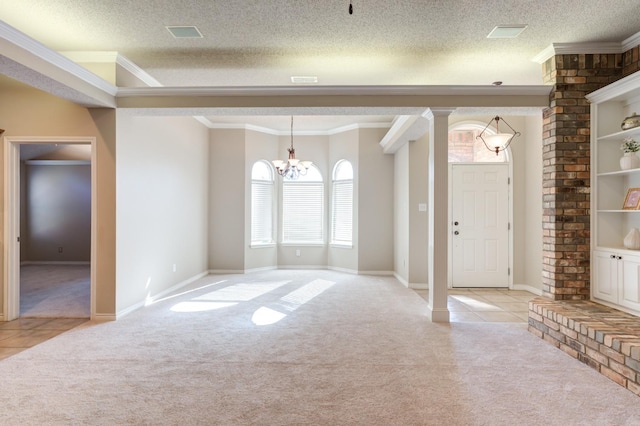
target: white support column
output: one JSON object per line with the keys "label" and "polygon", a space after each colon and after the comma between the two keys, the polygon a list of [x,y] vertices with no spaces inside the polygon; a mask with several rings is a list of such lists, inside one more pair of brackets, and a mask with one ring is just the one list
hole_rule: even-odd
{"label": "white support column", "polygon": [[429,182],[428,186],[429,212],[428,226],[429,238],[428,244],[429,314],[431,322],[449,322],[449,313],[447,305],[448,285],[448,205],[448,117],[455,110],[450,108],[430,108],[431,115],[424,115],[430,120],[429,137]]}

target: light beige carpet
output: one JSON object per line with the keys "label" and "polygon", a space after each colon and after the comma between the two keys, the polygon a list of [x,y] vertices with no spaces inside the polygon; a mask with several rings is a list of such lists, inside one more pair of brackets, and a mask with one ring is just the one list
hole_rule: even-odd
{"label": "light beige carpet", "polygon": [[88,323],[1,362],[0,425],[342,425],[640,425],[640,398],[527,332],[524,324],[475,323],[431,324],[425,317],[426,301],[391,278],[355,276],[328,271],[277,271],[247,275],[209,276],[190,286],[193,291],[153,304],[113,323]]}
{"label": "light beige carpet", "polygon": [[23,265],[20,269],[20,317],[73,318],[90,318],[90,265],[58,265]]}

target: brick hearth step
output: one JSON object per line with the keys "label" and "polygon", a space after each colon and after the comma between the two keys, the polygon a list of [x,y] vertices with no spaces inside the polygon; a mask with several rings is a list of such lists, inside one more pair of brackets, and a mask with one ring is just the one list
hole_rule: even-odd
{"label": "brick hearth step", "polygon": [[577,300],[553,300],[541,297],[529,301],[529,331],[535,335],[554,345],[568,354],[595,369],[599,372],[637,395],[640,395],[640,317],[635,316],[591,301]]}

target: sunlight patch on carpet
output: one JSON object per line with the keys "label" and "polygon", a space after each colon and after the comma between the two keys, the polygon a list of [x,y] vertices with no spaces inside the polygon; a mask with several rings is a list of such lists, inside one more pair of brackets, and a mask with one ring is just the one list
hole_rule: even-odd
{"label": "sunlight patch on carpet", "polygon": [[264,306],[255,311],[252,317],[252,322],[257,326],[274,324],[288,316],[283,311],[292,312],[324,292],[335,284],[335,282],[321,279],[317,279],[284,296],[277,302],[273,306],[274,309]]}
{"label": "sunlight patch on carpet", "polygon": [[180,312],[184,313],[193,312],[199,312],[210,311],[220,309],[237,305],[239,303],[229,302],[205,302],[188,301],[175,304],[170,310],[174,312]]}

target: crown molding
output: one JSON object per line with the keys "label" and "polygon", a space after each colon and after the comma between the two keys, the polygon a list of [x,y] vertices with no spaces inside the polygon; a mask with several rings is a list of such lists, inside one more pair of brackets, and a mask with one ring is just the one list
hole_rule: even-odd
{"label": "crown molding", "polygon": [[0,20],[0,39],[6,41],[40,59],[54,66],[100,90],[107,93],[112,96],[116,96],[117,88],[100,77],[74,62],[62,54],[52,50],[43,44],[12,27]]}
{"label": "crown molding", "polygon": [[114,51],[59,51],[59,53],[76,63],[115,63],[118,56],[118,52]]}
{"label": "crown molding", "polygon": [[637,96],[640,82],[640,73],[636,72],[625,77],[586,95],[586,98],[593,103],[598,103],[618,98],[620,100],[628,100],[632,97]]}
{"label": "crown molding", "polygon": [[553,43],[547,47],[532,59],[532,61],[542,64],[555,55],[574,54],[616,54],[623,53],[639,45],[640,45],[640,32],[631,36],[621,42],[608,42],[586,43]]}
{"label": "crown molding", "polygon": [[498,96],[547,95],[550,90],[550,86],[540,85],[519,85],[509,86],[477,85],[447,85],[435,86],[413,85],[392,85],[388,86],[306,86],[302,87],[282,86],[266,86],[256,87],[250,86],[208,87],[122,87],[118,89],[117,98],[142,97],[202,97],[223,96],[227,97],[254,96],[490,96]]}
{"label": "crown molding", "polygon": [[133,62],[126,57],[118,53],[116,60],[117,64],[121,66],[135,77],[144,83],[151,87],[162,87],[163,85],[157,80]]}
{"label": "crown molding", "polygon": [[[330,136],[352,130],[355,130],[367,128],[388,128],[392,125],[389,123],[355,123],[343,126],[327,130],[310,130],[306,131],[302,130],[293,131],[294,136]],[[209,124],[205,124],[211,129],[249,130],[276,136],[288,136],[291,134],[289,130],[284,131],[250,124],[234,123],[214,123],[205,118]]]}
{"label": "crown molding", "polygon": [[640,45],[640,32],[637,33],[629,37],[622,42],[622,46],[623,46],[625,52],[631,49]]}
{"label": "crown molding", "polygon": [[162,84],[132,61],[123,55],[116,51],[61,51],[60,53],[66,57],[77,63],[113,63],[120,66],[149,87],[159,87],[163,86]]}

